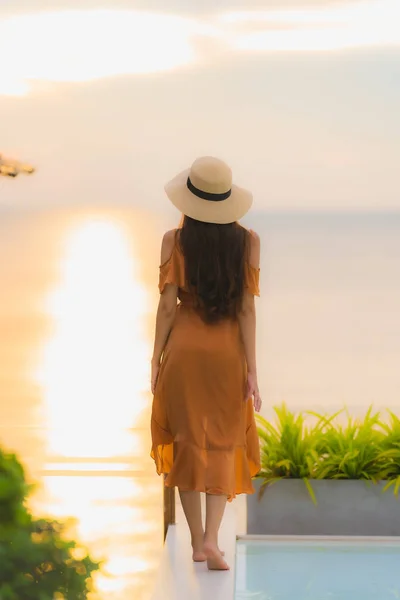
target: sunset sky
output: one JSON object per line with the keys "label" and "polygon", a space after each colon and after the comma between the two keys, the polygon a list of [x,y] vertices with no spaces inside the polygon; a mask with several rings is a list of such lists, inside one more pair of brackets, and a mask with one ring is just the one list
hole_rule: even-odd
{"label": "sunset sky", "polygon": [[400,209],[399,159],[400,155],[400,6],[398,0],[322,1],[188,1],[53,1],[28,0],[8,2],[0,0],[0,53],[3,61],[0,82],[0,152],[32,163],[39,168],[35,177],[0,182],[0,202],[12,207],[29,202],[30,206],[119,203],[169,211],[163,192],[163,183],[201,154],[219,155],[232,165],[237,183],[253,189],[256,207],[261,210],[298,209]]}
{"label": "sunset sky", "polygon": [[[254,209],[243,221],[261,235],[261,298],[258,303],[257,348],[264,416],[272,416],[272,407],[285,401],[290,408],[333,412],[347,404],[352,415],[360,415],[369,404],[398,410],[400,339],[398,309],[400,302],[400,0],[0,0],[0,155],[36,166],[36,174],[0,179],[0,442],[20,455],[35,478],[43,479],[38,514],[78,517],[80,538],[107,559],[106,570],[116,577],[98,583],[107,599],[142,598],[159,568],[162,534],[162,489],[150,458],[150,366],[158,291],[158,268],[162,233],[179,222],[179,216],[164,194],[163,184],[201,155],[216,155],[231,164],[235,182],[254,191]],[[115,479],[99,475],[102,469],[116,473]],[[126,475],[126,468],[147,476]],[[337,212],[328,216],[306,211]]]}

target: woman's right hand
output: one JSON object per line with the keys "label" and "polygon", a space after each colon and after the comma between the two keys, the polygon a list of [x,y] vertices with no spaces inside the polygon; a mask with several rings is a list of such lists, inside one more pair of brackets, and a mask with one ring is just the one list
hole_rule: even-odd
{"label": "woman's right hand", "polygon": [[256,412],[260,412],[262,402],[258,386],[257,375],[249,372],[247,377],[246,400],[251,398],[253,401],[254,408]]}

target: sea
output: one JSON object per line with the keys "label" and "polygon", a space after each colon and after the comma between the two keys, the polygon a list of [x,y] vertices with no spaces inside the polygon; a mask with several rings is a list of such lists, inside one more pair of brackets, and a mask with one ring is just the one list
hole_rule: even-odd
{"label": "sea", "polygon": [[[162,547],[162,480],[156,475],[150,456],[149,419],[150,415],[149,370],[158,293],[159,248],[163,230],[170,226],[169,217],[128,207],[19,208],[8,205],[0,209],[0,445],[18,454],[26,469],[28,479],[38,484],[29,502],[34,512],[67,520],[71,517],[70,534],[78,537],[96,557],[105,559],[103,571],[96,579],[97,597],[118,600],[130,596],[148,600]],[[257,342],[259,381],[263,400],[262,415],[273,418],[274,407],[286,403],[291,410],[330,413],[345,407],[356,417],[362,417],[370,405],[384,414],[386,409],[400,411],[400,212],[253,212],[242,222],[259,233],[261,240],[261,296],[257,301]]]}

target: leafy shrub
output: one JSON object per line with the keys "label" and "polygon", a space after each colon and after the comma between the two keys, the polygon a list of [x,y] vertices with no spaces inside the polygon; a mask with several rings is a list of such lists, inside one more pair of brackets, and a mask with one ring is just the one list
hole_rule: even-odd
{"label": "leafy shrub", "polygon": [[[258,477],[264,480],[259,494],[262,495],[268,486],[284,478],[303,479],[312,499],[315,504],[316,500],[310,479],[344,479],[367,480],[376,483],[382,480],[388,480],[385,490],[393,486],[396,496],[400,488],[400,419],[390,412],[390,423],[381,422],[379,413],[373,413],[370,407],[363,419],[354,419],[347,413],[347,423],[343,426],[336,420],[341,411],[329,417],[310,412],[295,414],[284,405],[274,408],[277,419],[276,425],[271,423],[261,416],[257,416],[261,448],[261,471]],[[311,417],[315,420],[312,425],[306,425],[306,416]]]}
{"label": "leafy shrub", "polygon": [[393,412],[389,411],[390,420],[389,423],[382,423],[381,426],[385,434],[383,441],[383,446],[391,460],[390,468],[388,474],[388,482],[385,487],[386,490],[393,486],[395,495],[398,495],[400,487],[400,419]]}
{"label": "leafy shrub", "polygon": [[76,542],[67,540],[64,536],[65,528],[63,524],[50,519],[35,519],[26,507],[27,497],[32,487],[27,485],[23,468],[15,455],[6,454],[0,450],[0,600],[86,600],[91,587],[91,574],[99,568],[99,563],[94,562],[85,550],[78,546]]}
{"label": "leafy shrub", "polygon": [[316,473],[316,479],[343,479],[370,480],[375,483],[387,477],[388,473],[388,466],[390,462],[383,448],[383,433],[380,428],[379,413],[372,414],[370,407],[363,420],[356,420],[349,416],[346,425],[330,424],[325,430],[321,442],[321,449],[322,459]]}

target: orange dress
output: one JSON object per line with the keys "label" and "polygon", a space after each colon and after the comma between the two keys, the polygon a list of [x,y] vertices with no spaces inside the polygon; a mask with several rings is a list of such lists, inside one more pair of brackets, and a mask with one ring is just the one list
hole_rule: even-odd
{"label": "orange dress", "polygon": [[[151,455],[155,462],[158,474],[167,474],[165,485],[189,491],[193,490],[215,494],[225,494],[231,501],[237,494],[254,492],[251,479],[260,471],[260,456],[259,443],[252,402],[245,398],[247,372],[244,352],[238,321],[226,318],[215,324],[206,324],[194,306],[194,300],[185,283],[184,258],[176,242],[171,257],[160,268],[159,290],[161,294],[168,283],[177,284],[179,301],[175,320],[163,356],[153,401],[151,421],[152,445]],[[253,295],[259,295],[259,271],[246,262],[245,273],[245,286]]]}

